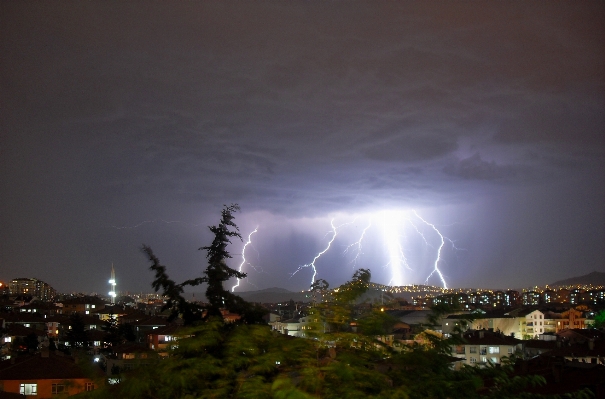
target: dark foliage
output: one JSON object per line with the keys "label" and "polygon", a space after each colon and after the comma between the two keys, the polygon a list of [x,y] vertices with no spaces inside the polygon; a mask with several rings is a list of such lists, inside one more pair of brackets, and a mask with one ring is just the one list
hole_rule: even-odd
{"label": "dark foliage", "polygon": [[[222,316],[221,310],[225,309],[232,313],[240,314],[242,322],[250,324],[262,322],[262,318],[266,311],[259,306],[250,304],[224,288],[223,283],[232,278],[244,279],[247,275],[229,267],[225,261],[231,257],[226,247],[231,243],[230,239],[234,237],[241,239],[237,226],[234,222],[234,213],[240,209],[237,204],[223,207],[220,223],[216,226],[209,226],[210,231],[215,235],[212,244],[198,249],[207,251],[208,266],[204,272],[205,276],[188,280],[178,284],[169,278],[166,269],[148,246],[143,246],[144,251],[152,262],[150,269],[156,273],[152,286],[156,292],[161,291],[166,300],[163,310],[170,310],[170,318],[182,317],[186,325],[191,325],[202,320]],[[187,301],[184,296],[184,286],[196,286],[207,282],[206,297],[209,303],[204,309],[198,304]]]}
{"label": "dark foliage", "polygon": [[202,310],[199,305],[187,301],[184,296],[184,291],[183,287],[187,285],[195,286],[204,282],[204,278],[192,280],[188,280],[180,284],[178,284],[171,280],[166,272],[166,267],[162,265],[159,260],[154,254],[150,247],[144,245],[143,250],[148,256],[152,263],[151,270],[155,272],[155,278],[152,283],[152,286],[156,292],[161,290],[166,302],[162,309],[170,311],[169,321],[181,315],[186,325],[189,325],[202,319]]}
{"label": "dark foliage", "polygon": [[85,324],[83,320],[81,315],[77,313],[73,313],[70,317],[70,324],[71,328],[66,335],[66,341],[70,343],[71,348],[76,350],[81,349],[87,349],[89,346],[88,332],[85,329]]}

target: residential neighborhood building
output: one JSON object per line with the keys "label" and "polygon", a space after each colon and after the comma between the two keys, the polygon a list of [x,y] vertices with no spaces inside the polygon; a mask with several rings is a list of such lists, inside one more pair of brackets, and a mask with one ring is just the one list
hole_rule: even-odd
{"label": "residential neighborhood building", "polygon": [[112,349],[112,353],[108,355],[101,355],[100,357],[105,364],[106,372],[107,376],[113,376],[136,368],[142,366],[151,364],[157,361],[158,355],[156,352],[148,348],[144,344],[127,343],[118,346]]}
{"label": "residential neighborhood building", "polygon": [[498,364],[502,363],[503,359],[517,353],[523,354],[523,341],[497,332],[482,330],[469,330],[463,334],[464,344],[453,346],[452,356],[456,357],[461,359],[458,365],[463,364],[474,366],[484,366],[489,363],[494,364]]}
{"label": "residential neighborhood building", "polygon": [[[98,383],[102,383],[102,379],[93,379],[78,366],[74,358],[64,355],[60,352],[45,351],[41,353],[30,355],[24,355],[0,362],[0,383],[3,391],[18,394],[44,399],[49,398],[55,398],[62,395],[69,396],[95,389]],[[102,374],[99,368],[98,373],[99,378]]]}
{"label": "residential neighborhood building", "polygon": [[182,339],[191,337],[192,335],[181,325],[176,324],[172,324],[163,326],[151,330],[146,333],[146,345],[148,349],[158,352],[162,356],[167,356],[169,351],[177,346],[178,346],[178,341]]}
{"label": "residential neighborhood building", "polygon": [[34,278],[16,278],[10,281],[9,285],[10,295],[30,295],[44,301],[51,301],[56,295],[56,290],[54,289],[48,284],[41,280]]}

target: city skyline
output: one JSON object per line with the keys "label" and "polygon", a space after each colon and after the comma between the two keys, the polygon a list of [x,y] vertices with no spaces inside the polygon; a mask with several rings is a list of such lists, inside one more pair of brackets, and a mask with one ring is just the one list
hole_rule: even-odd
{"label": "city skyline", "polygon": [[239,203],[241,209],[234,217],[244,241],[233,240],[231,266],[249,274],[235,291],[280,286],[294,291],[305,290],[316,277],[336,286],[350,279],[356,268],[370,268],[377,283],[494,287],[526,287],[605,269],[605,5],[598,1],[548,3],[529,1],[471,3],[433,2],[373,3],[250,3],[184,2],[179,4],[99,2],[49,4],[27,1],[0,3],[0,155],[0,269],[5,279],[29,275],[51,283],[60,292],[73,285],[83,292],[106,292],[109,267],[113,262],[120,291],[149,291],[153,277],[141,245],[149,245],[176,282],[200,276],[206,265],[205,253],[197,250],[212,240],[207,227],[218,223],[223,204]]}

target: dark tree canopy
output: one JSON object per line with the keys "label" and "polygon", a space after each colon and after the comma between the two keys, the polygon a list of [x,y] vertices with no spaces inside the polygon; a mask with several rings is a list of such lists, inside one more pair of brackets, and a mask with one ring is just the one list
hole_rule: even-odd
{"label": "dark tree canopy", "polygon": [[76,349],[87,349],[89,343],[88,334],[85,328],[85,324],[83,319],[81,315],[77,313],[73,313],[70,317],[70,324],[71,328],[68,332],[66,336],[66,341],[70,343],[71,348]]}
{"label": "dark tree canopy", "polygon": [[240,279],[245,278],[246,274],[233,269],[227,265],[226,260],[232,257],[227,250],[227,245],[231,243],[230,239],[233,237],[241,238],[238,228],[233,221],[235,212],[239,210],[239,206],[235,204],[223,207],[220,223],[216,226],[209,226],[210,231],[215,235],[211,245],[199,249],[207,251],[208,266],[204,272],[206,276],[205,281],[208,285],[206,292],[206,297],[209,302],[207,309],[206,317],[221,316],[221,309],[224,308],[236,312],[241,310],[244,301],[238,296],[233,294],[224,288],[223,283],[233,277]]}
{"label": "dark tree canopy", "polygon": [[[170,309],[172,319],[180,315],[188,326],[202,320],[203,310],[206,309],[204,320],[213,317],[222,317],[221,309],[225,309],[231,312],[239,314],[245,323],[259,323],[266,312],[259,307],[249,304],[240,297],[230,292],[224,288],[223,283],[234,277],[240,279],[245,278],[246,274],[230,268],[226,262],[231,256],[227,250],[233,236],[241,239],[233,214],[240,209],[237,204],[223,207],[220,223],[216,226],[209,226],[210,231],[215,235],[211,245],[199,248],[207,252],[208,265],[204,272],[205,276],[185,281],[179,284],[171,280],[166,272],[166,267],[162,265],[149,247],[143,246],[144,251],[153,263],[150,269],[155,272],[155,279],[152,284],[156,292],[161,290],[167,301],[163,309]],[[206,297],[209,303],[204,309],[198,304],[188,302],[184,296],[184,287],[198,285],[207,282]]]}
{"label": "dark tree canopy", "polygon": [[324,291],[328,289],[329,288],[329,284],[326,280],[322,279],[317,279],[311,284],[310,289],[311,291],[315,291],[319,290],[320,291]]}
{"label": "dark tree canopy", "polygon": [[204,278],[200,278],[193,280],[189,280],[182,283],[178,284],[171,280],[166,272],[166,267],[162,265],[159,260],[154,254],[151,248],[144,245],[143,250],[152,262],[150,269],[155,272],[155,278],[152,285],[156,293],[162,289],[162,294],[166,299],[166,303],[162,310],[169,310],[170,314],[169,321],[181,315],[186,325],[192,324],[196,321],[201,319],[201,308],[197,305],[186,300],[184,296],[184,291],[183,287],[186,285],[198,285],[204,282]]}

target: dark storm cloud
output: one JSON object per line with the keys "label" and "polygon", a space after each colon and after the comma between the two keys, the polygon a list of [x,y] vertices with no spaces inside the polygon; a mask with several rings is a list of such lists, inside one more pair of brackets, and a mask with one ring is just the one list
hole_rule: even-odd
{"label": "dark storm cloud", "polygon": [[516,171],[510,167],[497,165],[495,161],[489,162],[482,160],[479,153],[476,153],[468,158],[457,160],[444,167],[444,173],[449,175],[456,176],[466,179],[471,179],[488,180],[499,179],[507,177],[515,177]]}
{"label": "dark storm cloud", "polygon": [[[165,252],[176,240],[160,234],[177,235],[176,224],[146,223],[147,230],[97,230],[99,226],[134,226],[145,220],[187,220],[192,238],[181,236],[176,246],[198,248],[203,234],[191,226],[210,224],[222,203],[239,202],[245,212],[269,218],[327,218],[330,213],[413,207],[448,209],[474,222],[469,231],[489,231],[490,217],[476,218],[466,207],[473,204],[488,216],[508,208],[507,216],[515,220],[513,203],[529,211],[542,205],[546,191],[557,199],[550,208],[580,215],[571,225],[602,226],[586,239],[594,244],[586,268],[603,265],[603,211],[595,205],[603,196],[605,101],[605,21],[601,1],[569,2],[456,3],[444,1],[391,3],[285,2],[281,3],[183,2],[168,5],[158,2],[67,2],[59,4],[26,1],[0,3],[0,68],[2,203],[0,222],[4,226],[0,264],[12,273],[36,273],[46,254],[52,254],[52,264],[71,271],[82,265],[104,265],[116,258],[144,269],[138,250],[140,243],[165,242]],[[536,260],[528,247],[510,262],[532,268]],[[512,235],[512,228],[499,226],[502,234],[485,245],[497,253],[499,243]],[[565,199],[584,196],[594,200],[574,205]],[[40,251],[28,251],[25,242],[42,242]],[[506,205],[493,200],[505,191],[511,199]],[[175,263],[188,264],[194,259],[171,255]],[[490,259],[476,246],[475,261]],[[555,251],[553,255],[571,264],[574,260]],[[106,254],[90,242],[107,243]],[[516,197],[529,196],[520,206]],[[556,273],[566,278],[562,265]]]}

